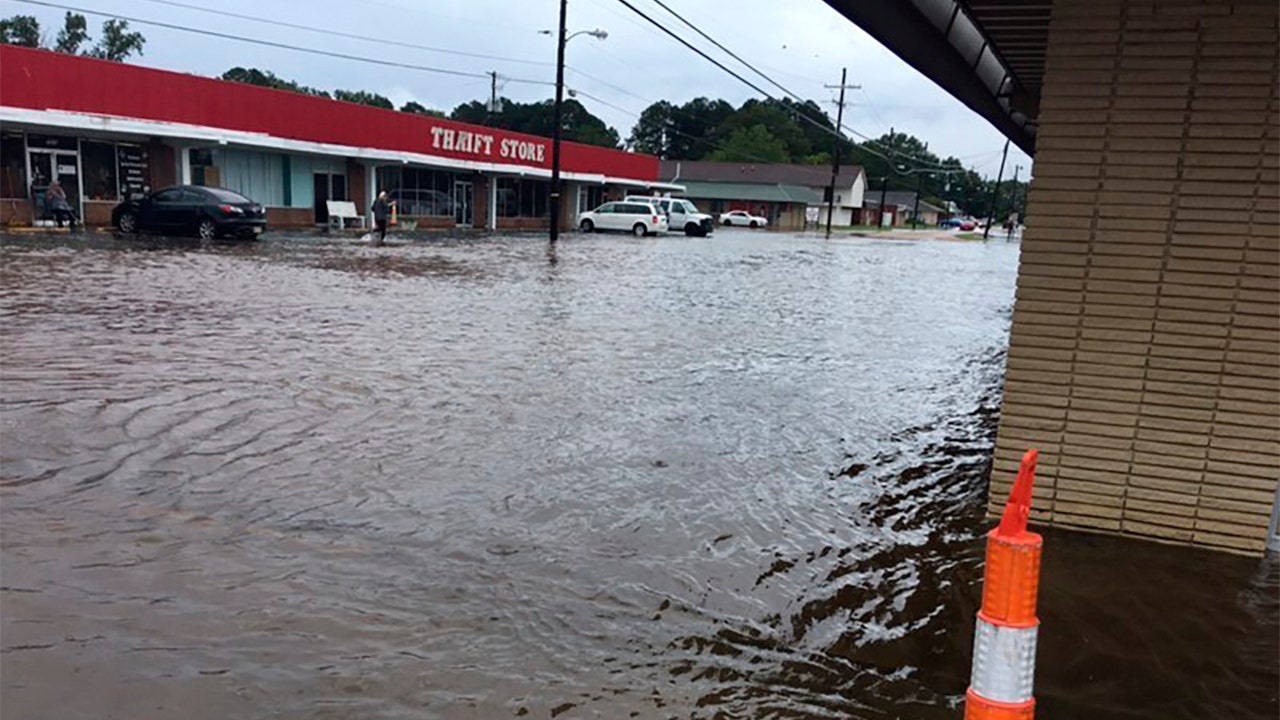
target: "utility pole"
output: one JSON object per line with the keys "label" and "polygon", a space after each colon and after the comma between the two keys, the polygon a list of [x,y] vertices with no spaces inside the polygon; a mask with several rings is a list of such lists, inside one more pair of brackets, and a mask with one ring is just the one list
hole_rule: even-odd
{"label": "utility pole", "polygon": [[988,239],[991,225],[995,212],[996,204],[999,193],[999,188],[1003,178],[1003,172],[1007,157],[1010,142],[1007,138],[1004,148],[1001,162],[996,182],[993,188],[991,202],[986,224],[983,235],[984,241]]}
{"label": "utility pole", "polygon": [[497,111],[497,80],[498,74],[495,70],[487,73],[490,77],[491,81],[491,98],[488,108],[487,125],[492,126],[494,115]]}
{"label": "utility pole", "polygon": [[922,191],[923,183],[924,173],[919,173],[917,176],[917,186],[915,194],[912,218],[912,230],[917,229],[917,220],[919,211],[920,197]]}
{"label": "utility pole", "polygon": [[1021,168],[1020,163],[1015,166],[1015,172],[1013,176],[1013,184],[1011,210],[1010,216],[1011,221],[1009,226],[1006,240],[1011,242],[1018,219],[1017,204],[1017,185],[1019,173]]}
{"label": "utility pole", "polygon": [[[877,228],[883,227],[883,223],[889,176],[894,172],[895,156],[891,146],[888,159],[888,164],[886,173],[882,180],[881,196],[876,224]],[[890,138],[892,139],[895,133],[894,128],[890,128]]]}
{"label": "utility pole", "polygon": [[827,190],[828,210],[825,236],[828,240],[831,236],[832,218],[834,210],[835,188],[840,166],[840,148],[843,137],[841,131],[846,89],[861,89],[858,85],[847,85],[847,68],[842,68],[841,82],[838,86],[824,85],[827,89],[840,89],[834,140],[833,161],[831,180]]}
{"label": "utility pole", "polygon": [[557,36],[557,58],[553,137],[552,174],[549,206],[551,217],[549,241],[554,245],[558,239],[560,220],[561,198],[561,180],[560,176],[561,156],[562,112],[564,81],[564,59],[567,40],[566,28],[567,0],[560,0],[559,24]]}

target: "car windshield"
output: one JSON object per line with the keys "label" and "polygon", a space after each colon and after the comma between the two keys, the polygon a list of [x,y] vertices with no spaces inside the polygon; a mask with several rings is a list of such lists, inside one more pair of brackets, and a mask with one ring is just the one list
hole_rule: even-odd
{"label": "car windshield", "polygon": [[234,192],[220,188],[205,187],[203,190],[213,196],[217,201],[228,203],[251,203],[252,201],[245,197]]}
{"label": "car windshield", "polygon": [[700,213],[699,209],[692,203],[684,200],[683,205],[684,210],[686,213],[695,214]]}

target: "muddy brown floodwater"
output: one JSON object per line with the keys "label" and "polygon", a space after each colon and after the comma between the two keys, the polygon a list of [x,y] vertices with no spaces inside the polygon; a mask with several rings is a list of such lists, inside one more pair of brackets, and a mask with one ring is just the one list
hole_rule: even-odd
{"label": "muddy brown floodwater", "polygon": [[[277,236],[252,245],[28,236],[5,238],[1,251],[0,710],[6,720],[102,718],[959,718],[981,575],[983,508],[1016,272],[1016,244],[881,242],[719,231],[711,240],[570,236],[552,256],[539,238],[433,239],[378,250],[310,237]],[[1276,719],[1280,575],[1275,562],[1057,531],[1046,538],[1037,687],[1041,718]]]}

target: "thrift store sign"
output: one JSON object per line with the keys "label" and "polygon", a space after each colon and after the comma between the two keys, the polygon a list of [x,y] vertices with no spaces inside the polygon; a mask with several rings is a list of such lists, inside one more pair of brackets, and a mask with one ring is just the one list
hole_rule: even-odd
{"label": "thrift store sign", "polygon": [[546,158],[546,143],[507,138],[499,139],[492,135],[463,130],[457,130],[440,127],[431,127],[432,147],[435,149],[473,155],[479,157],[521,161],[529,163],[544,163]]}

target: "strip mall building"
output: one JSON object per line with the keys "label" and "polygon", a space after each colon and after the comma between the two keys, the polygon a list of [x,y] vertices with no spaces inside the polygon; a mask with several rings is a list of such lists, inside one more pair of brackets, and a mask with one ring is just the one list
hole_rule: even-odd
{"label": "strip mall building", "polygon": [[[25,225],[42,218],[44,189],[56,177],[88,225],[108,225],[112,208],[122,199],[176,184],[216,185],[233,189],[266,206],[272,227],[307,227],[328,222],[326,200],[350,200],[364,213],[377,190],[389,190],[399,199],[402,211],[426,228],[474,227],[511,230],[547,228],[552,142],[545,138],[213,79],[6,45],[0,47],[0,226]],[[563,223],[569,227],[576,212],[631,193],[679,189],[659,181],[659,161],[655,157],[568,142],[562,145],[562,174],[566,183]]]}

